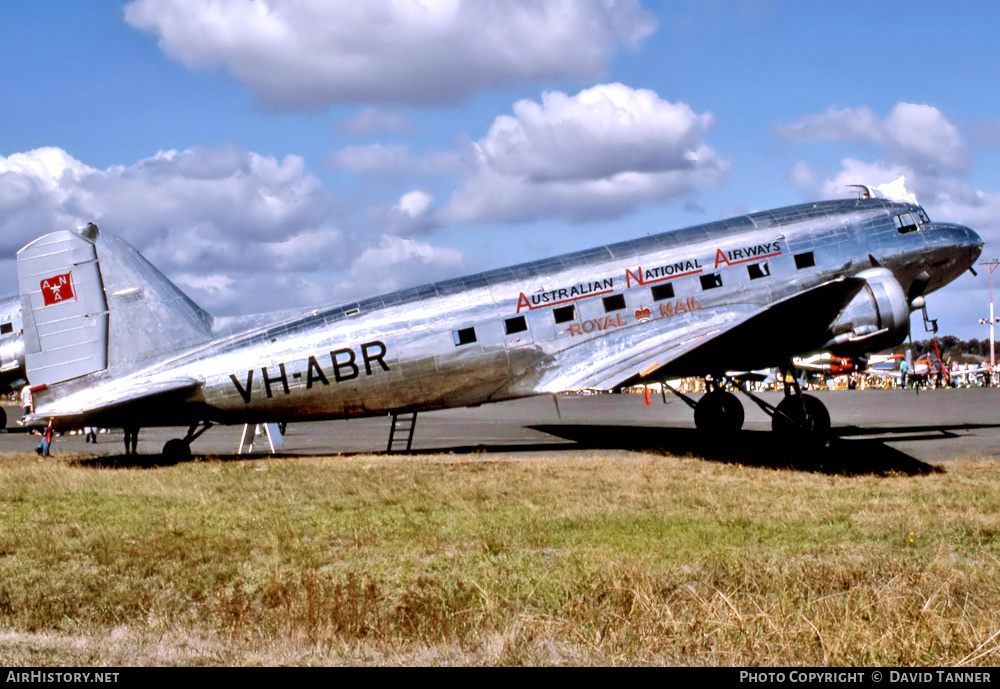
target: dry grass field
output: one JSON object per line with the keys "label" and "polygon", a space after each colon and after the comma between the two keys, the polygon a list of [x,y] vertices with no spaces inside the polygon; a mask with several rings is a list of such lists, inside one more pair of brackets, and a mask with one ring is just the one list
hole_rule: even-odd
{"label": "dry grass field", "polygon": [[927,475],[838,475],[746,466],[646,452],[584,452],[510,455],[342,456],[286,459],[200,460],[171,466],[119,467],[95,457],[5,455],[0,460],[0,661],[5,665],[353,665],[767,665],[960,666],[996,665],[1000,657],[1000,474],[991,461],[954,461]]}

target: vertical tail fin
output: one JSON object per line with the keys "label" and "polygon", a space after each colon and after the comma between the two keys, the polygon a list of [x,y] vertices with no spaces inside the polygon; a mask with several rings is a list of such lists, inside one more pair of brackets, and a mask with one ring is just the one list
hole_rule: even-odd
{"label": "vertical tail fin", "polygon": [[130,245],[115,235],[101,234],[96,244],[102,277],[110,314],[109,331],[109,368],[125,367],[176,352],[185,348],[208,341],[211,337],[211,316],[196,304]]}
{"label": "vertical tail fin", "polygon": [[105,369],[123,370],[210,339],[210,316],[195,304],[123,239],[102,233],[91,223],[77,232],[63,231],[43,236],[18,252],[18,269],[24,326],[27,376],[32,386],[56,383]]}

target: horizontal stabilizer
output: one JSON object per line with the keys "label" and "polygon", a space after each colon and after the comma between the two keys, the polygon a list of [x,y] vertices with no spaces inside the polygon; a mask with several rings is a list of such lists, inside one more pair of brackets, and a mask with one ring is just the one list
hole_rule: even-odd
{"label": "horizontal stabilizer", "polygon": [[82,424],[86,418],[89,425],[95,424],[100,415],[113,416],[116,411],[129,407],[137,410],[141,408],[154,408],[167,397],[185,397],[196,391],[203,381],[186,377],[156,381],[127,379],[118,384],[112,383],[94,390],[88,389],[58,399],[47,405],[44,413],[26,415],[21,422],[28,426],[44,426],[53,418],[59,427],[74,427]]}

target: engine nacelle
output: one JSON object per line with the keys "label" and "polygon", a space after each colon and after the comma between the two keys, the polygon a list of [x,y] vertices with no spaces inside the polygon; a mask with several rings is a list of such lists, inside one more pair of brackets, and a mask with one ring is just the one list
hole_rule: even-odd
{"label": "engine nacelle", "polygon": [[911,310],[903,288],[890,271],[884,268],[875,268],[859,273],[856,277],[865,279],[865,286],[844,309],[830,328],[833,338],[822,347],[836,354],[851,355],[869,353],[901,344],[909,334]]}

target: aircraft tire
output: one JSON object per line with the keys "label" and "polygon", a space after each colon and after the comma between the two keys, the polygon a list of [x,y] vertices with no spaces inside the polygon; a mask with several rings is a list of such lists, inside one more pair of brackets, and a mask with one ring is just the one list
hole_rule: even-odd
{"label": "aircraft tire", "polygon": [[182,461],[189,460],[192,456],[189,443],[181,439],[172,439],[165,444],[162,452],[163,458],[173,461]]}
{"label": "aircraft tire", "polygon": [[6,412],[0,407],[0,428],[6,428],[7,419]]}
{"label": "aircraft tire", "polygon": [[828,410],[816,397],[802,394],[801,398],[793,396],[786,397],[776,408],[772,420],[772,431],[788,436],[813,437],[819,439],[824,439],[828,437],[831,427],[831,422]]}
{"label": "aircraft tire", "polygon": [[734,394],[725,391],[717,390],[704,394],[696,405],[694,413],[695,426],[701,431],[711,433],[726,433],[739,431],[743,425],[745,414],[742,404]]}

